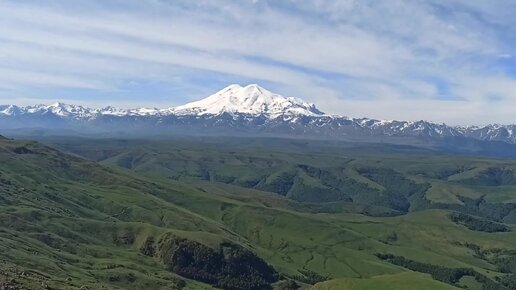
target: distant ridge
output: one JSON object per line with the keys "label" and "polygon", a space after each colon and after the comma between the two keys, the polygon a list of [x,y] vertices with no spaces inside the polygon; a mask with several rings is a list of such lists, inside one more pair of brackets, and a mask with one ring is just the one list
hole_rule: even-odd
{"label": "distant ridge", "polygon": [[496,141],[516,145],[516,125],[507,125],[469,126],[451,126],[421,120],[417,121],[378,120],[366,118],[351,118],[326,114],[318,109],[315,105],[294,97],[285,97],[271,92],[255,84],[244,86],[233,84],[203,99],[180,106],[163,109],[150,108],[123,109],[108,107],[95,109],[77,105],[60,103],[22,107],[11,105],[0,105],[0,129],[36,129],[66,132],[75,131],[88,134],[102,132],[109,134],[115,132],[122,134],[169,134],[252,135],[266,134],[267,135],[341,139],[360,138],[409,137],[427,138],[438,140],[445,138],[464,138],[483,141]]}

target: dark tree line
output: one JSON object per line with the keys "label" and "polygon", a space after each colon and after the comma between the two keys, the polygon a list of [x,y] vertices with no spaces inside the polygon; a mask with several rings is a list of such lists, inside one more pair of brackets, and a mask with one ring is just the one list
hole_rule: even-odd
{"label": "dark tree line", "polygon": [[507,290],[512,289],[505,286],[504,283],[498,283],[479,273],[471,268],[450,268],[442,266],[419,262],[399,256],[395,256],[391,254],[377,254],[377,257],[381,259],[413,271],[430,274],[433,279],[449,284],[455,285],[465,276],[470,276],[474,277],[476,281],[482,284],[482,290]]}
{"label": "dark tree line", "polygon": [[294,279],[304,283],[313,285],[322,282],[326,281],[331,279],[329,275],[324,275],[324,276],[312,271],[308,270],[299,270],[297,271],[301,274],[293,277]]}
{"label": "dark tree line", "polygon": [[488,220],[483,218],[477,217],[462,213],[456,212],[450,213],[450,219],[455,223],[466,227],[471,230],[487,232],[491,233],[498,232],[508,232],[509,228],[506,225]]}

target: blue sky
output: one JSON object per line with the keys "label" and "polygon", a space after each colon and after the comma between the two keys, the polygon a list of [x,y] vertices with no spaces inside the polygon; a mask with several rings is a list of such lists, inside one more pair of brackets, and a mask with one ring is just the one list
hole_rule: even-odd
{"label": "blue sky", "polygon": [[29,104],[63,101],[94,106],[114,105],[122,107],[167,107],[202,98],[232,83],[257,83],[277,93],[300,97],[314,103],[325,112],[354,117],[413,120],[423,119],[454,124],[516,123],[516,18],[512,14],[516,9],[516,0],[419,0],[405,1],[339,0],[254,0],[229,1],[223,0],[86,0],[0,1],[0,103]]}

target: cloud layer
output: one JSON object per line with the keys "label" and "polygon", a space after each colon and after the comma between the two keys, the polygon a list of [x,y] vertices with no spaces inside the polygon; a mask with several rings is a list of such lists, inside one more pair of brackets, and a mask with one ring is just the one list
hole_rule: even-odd
{"label": "cloud layer", "polygon": [[364,116],[385,119],[424,119],[455,124],[516,123],[516,51],[516,20],[510,13],[516,10],[515,1],[458,0],[401,1],[343,0],[280,1],[180,0],[43,1],[0,1],[0,103],[31,103],[63,100],[93,105],[152,106],[170,106],[203,97],[230,83],[259,83],[275,92],[301,97],[317,104],[323,111],[356,117]]}

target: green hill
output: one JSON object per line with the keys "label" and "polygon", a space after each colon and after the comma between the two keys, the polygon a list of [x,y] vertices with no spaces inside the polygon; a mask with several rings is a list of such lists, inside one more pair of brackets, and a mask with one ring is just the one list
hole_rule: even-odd
{"label": "green hill", "polygon": [[[159,183],[133,175],[129,172],[119,172],[79,158],[67,155],[32,142],[1,141],[0,154],[2,162],[0,173],[1,206],[0,211],[0,245],[3,260],[19,267],[21,273],[33,273],[30,279],[25,279],[25,275],[16,276],[15,282],[24,284],[23,280],[34,280],[42,285],[59,288],[88,287],[95,289],[106,286],[139,289],[146,287],[157,289],[196,283],[187,283],[172,272],[210,284],[237,289],[251,289],[243,282],[248,281],[260,288],[277,280],[276,272],[255,255],[246,244],[241,243],[218,222],[176,205],[187,192],[193,202],[199,191],[176,183]],[[201,255],[188,267],[180,262],[184,255]],[[243,264],[249,270],[236,272],[232,268]],[[214,263],[209,270],[195,264]]]}
{"label": "green hill", "polygon": [[[73,140],[50,141],[55,147],[75,154],[67,154],[35,142],[0,140],[0,261],[0,283],[31,289],[193,289],[266,289],[269,285],[275,289],[308,289],[312,284],[335,279],[332,283],[386,283],[410,284],[414,281],[447,287],[466,287],[472,289],[513,289],[516,259],[516,231],[511,219],[514,196],[511,183],[479,185],[461,181],[483,176],[485,168],[501,167],[511,171],[514,165],[507,161],[433,155],[427,152],[395,151],[377,153],[376,149],[334,144],[325,145],[290,141],[255,141],[191,140],[159,141]],[[285,195],[271,189],[285,188],[274,182],[282,178],[295,180]],[[318,197],[318,192],[327,198],[341,192],[352,199],[303,199],[298,196]],[[489,222],[506,227],[504,231],[479,231]],[[262,175],[262,185],[241,182]],[[443,277],[440,272],[460,274],[458,279]],[[453,212],[460,212],[469,218],[452,219]],[[236,178],[224,180],[213,178],[217,175]],[[431,190],[439,186],[440,192],[431,197]],[[102,164],[84,159],[78,155],[101,161]],[[298,189],[301,184],[315,191]]]}

